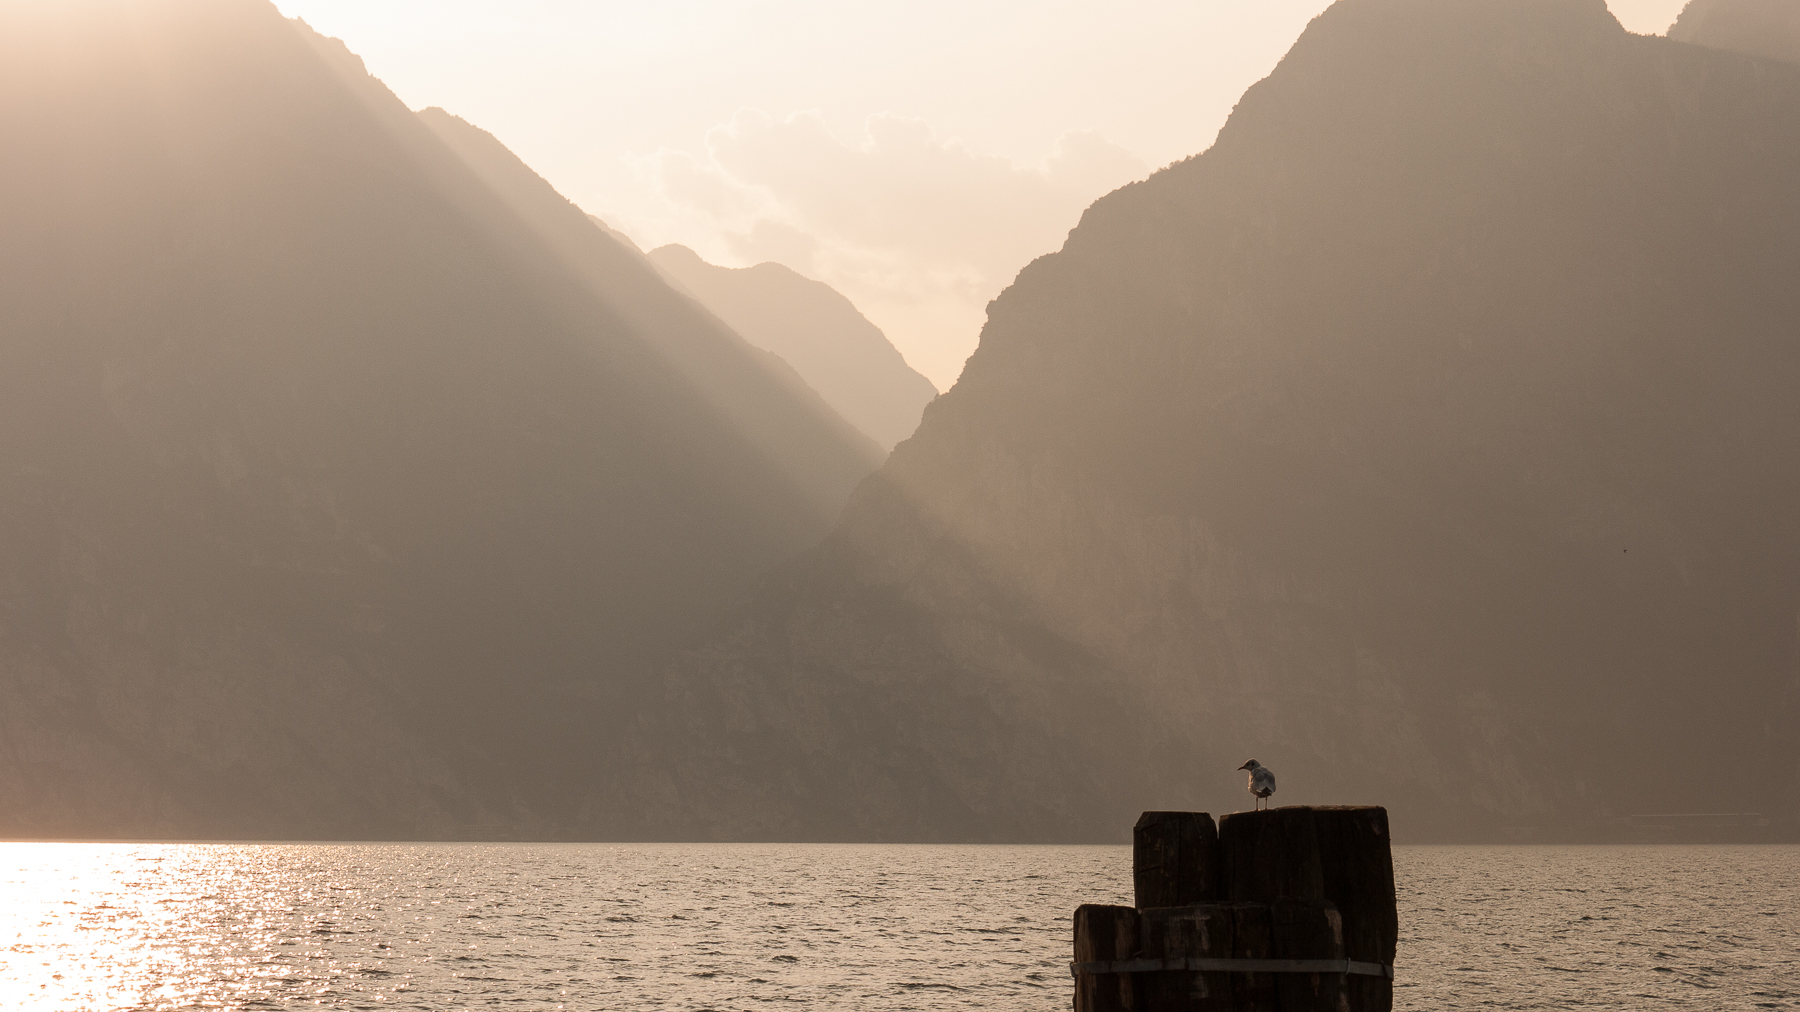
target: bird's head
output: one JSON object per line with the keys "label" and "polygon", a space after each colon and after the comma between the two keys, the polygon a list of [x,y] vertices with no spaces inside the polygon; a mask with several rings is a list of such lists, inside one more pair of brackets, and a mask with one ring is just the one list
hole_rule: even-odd
{"label": "bird's head", "polygon": [[1256,759],[1251,759],[1238,768],[1241,770],[1253,770],[1260,767],[1260,763]]}

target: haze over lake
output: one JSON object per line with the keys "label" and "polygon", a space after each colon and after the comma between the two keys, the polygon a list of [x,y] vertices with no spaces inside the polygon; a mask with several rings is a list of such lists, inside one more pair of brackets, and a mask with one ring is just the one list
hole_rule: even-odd
{"label": "haze over lake", "polygon": [[[1265,1009],[1787,1008],[1800,1001],[1800,0],[1130,0],[1117,4],[670,0],[667,5],[301,0],[9,0],[0,3],[0,841],[0,864],[0,1006],[50,1009],[335,1008],[1028,1009],[1133,1012],[1212,1001]],[[429,99],[393,39],[466,78]],[[524,103],[493,67],[557,93]],[[611,168],[572,172],[577,147]]]}
{"label": "haze over lake", "polygon": [[941,395],[843,294],[781,263],[731,270],[672,246],[646,253],[454,109],[409,109],[352,51],[262,0],[72,0],[0,11],[0,561],[0,832],[25,838],[306,838],[1117,842],[1145,808],[1227,809],[1246,754],[1279,763],[1288,803],[1382,803],[1421,841],[1612,840],[1669,816],[1721,815],[1719,841],[1800,835],[1800,527],[1800,344],[1800,65],[1780,57],[1785,20],[1763,0],[1707,0],[1668,38],[1629,33],[1600,0],[1341,0],[1312,20],[1271,74],[1248,89],[1211,147],[1097,199],[988,305],[978,350]]}

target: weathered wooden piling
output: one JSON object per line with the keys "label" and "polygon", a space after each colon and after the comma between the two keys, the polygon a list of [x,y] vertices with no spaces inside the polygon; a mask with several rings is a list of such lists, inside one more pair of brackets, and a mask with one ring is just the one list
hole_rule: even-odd
{"label": "weathered wooden piling", "polygon": [[[1231,959],[1235,934],[1234,911],[1230,904],[1210,903],[1192,906],[1148,908],[1140,911],[1140,953],[1154,953],[1166,960],[1211,959]],[[1231,1012],[1236,1009],[1230,973],[1193,971],[1184,968],[1140,973],[1134,983],[1136,1012],[1184,1012],[1188,1010]]]}
{"label": "weathered wooden piling", "polygon": [[[1074,957],[1076,963],[1110,963],[1132,959],[1138,950],[1138,910],[1130,907],[1099,905],[1083,905],[1076,910]],[[1135,1008],[1133,974],[1095,972],[1076,975],[1076,1008],[1093,1012],[1127,1012]]]}
{"label": "weathered wooden piling", "polygon": [[1083,906],[1075,917],[1076,1012],[1390,1012],[1397,920],[1387,819],[1382,808],[1284,808],[1226,816],[1216,827],[1207,813],[1146,812],[1134,829],[1134,888],[1138,908]]}
{"label": "weathered wooden piling", "polygon": [[[1270,903],[1272,927],[1271,961],[1284,960],[1304,961],[1345,959],[1341,915],[1330,903],[1309,899],[1281,898]],[[1343,972],[1271,972],[1277,999],[1274,1007],[1281,1010],[1342,1010],[1347,1008],[1348,993]]]}
{"label": "weathered wooden piling", "polygon": [[1133,840],[1134,896],[1137,909],[1186,906],[1222,898],[1219,870],[1220,841],[1217,827],[1209,814],[1182,812],[1144,812],[1134,827]]}
{"label": "weathered wooden piling", "polygon": [[[1275,958],[1273,909],[1267,904],[1243,903],[1234,905],[1234,924],[1233,957],[1248,960],[1264,960]],[[1275,1012],[1278,1008],[1277,999],[1276,974],[1265,972],[1240,972],[1231,975],[1236,1012]]]}
{"label": "weathered wooden piling", "polygon": [[[1349,960],[1391,966],[1395,957],[1398,924],[1387,813],[1380,807],[1294,807],[1227,815],[1220,820],[1220,845],[1225,899],[1270,902],[1287,899],[1331,902],[1342,918],[1343,957]],[[1347,982],[1349,1012],[1385,1012],[1392,1004],[1392,979],[1358,974]]]}

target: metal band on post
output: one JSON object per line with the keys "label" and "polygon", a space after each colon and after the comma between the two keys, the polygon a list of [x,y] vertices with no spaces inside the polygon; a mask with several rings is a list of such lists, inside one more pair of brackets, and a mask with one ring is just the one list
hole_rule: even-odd
{"label": "metal band on post", "polygon": [[1143,959],[1070,963],[1071,975],[1162,972],[1175,971],[1265,973],[1341,973],[1394,979],[1394,967],[1384,964],[1343,959],[1265,959],[1191,958]]}

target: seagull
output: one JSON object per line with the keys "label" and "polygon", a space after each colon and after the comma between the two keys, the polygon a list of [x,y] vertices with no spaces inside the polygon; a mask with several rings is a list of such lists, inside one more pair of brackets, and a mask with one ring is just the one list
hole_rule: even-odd
{"label": "seagull", "polygon": [[1248,771],[1248,789],[1257,801],[1259,811],[1263,801],[1270,797],[1276,789],[1276,780],[1272,771],[1261,765],[1256,759],[1251,759],[1238,769]]}

